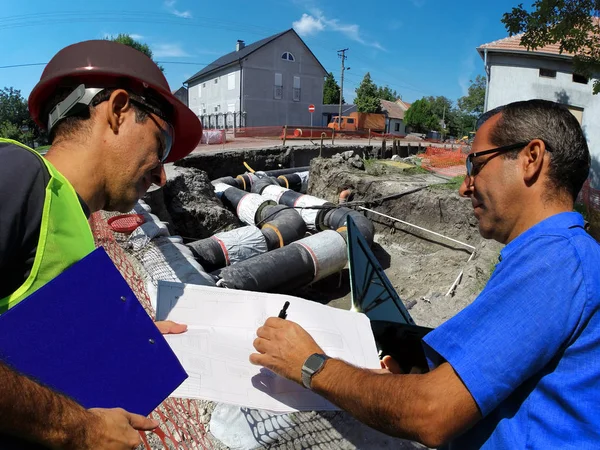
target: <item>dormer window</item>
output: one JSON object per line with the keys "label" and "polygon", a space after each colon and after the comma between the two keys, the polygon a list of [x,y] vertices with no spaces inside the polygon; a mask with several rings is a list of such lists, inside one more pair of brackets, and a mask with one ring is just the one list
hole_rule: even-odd
{"label": "dormer window", "polygon": [[296,60],[291,52],[284,52],[281,58],[288,61],[294,62]]}

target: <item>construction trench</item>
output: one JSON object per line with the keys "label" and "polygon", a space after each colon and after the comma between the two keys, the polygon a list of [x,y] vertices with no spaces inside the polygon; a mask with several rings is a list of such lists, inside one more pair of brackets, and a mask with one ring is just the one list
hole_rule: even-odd
{"label": "construction trench", "polygon": [[[401,161],[377,160],[371,147],[309,147],[226,152],[195,153],[167,169],[168,184],[147,194],[134,210],[147,221],[130,234],[107,233],[103,222],[112,215],[104,212],[93,228],[99,244],[116,243],[108,252],[114,260],[120,258],[134,275],[127,278],[147,310],[152,315],[158,280],[176,281],[226,288],[285,293],[344,309],[352,308],[345,236],[346,216],[353,218],[417,325],[437,327],[473,301],[486,283],[498,258],[501,245],[481,238],[469,199],[460,198],[455,187],[448,179],[404,163],[417,161],[412,156]],[[152,415],[162,424],[159,432],[146,434],[145,448],[426,448],[419,444],[388,437],[361,424],[344,412],[300,412],[281,416],[207,401],[167,399]]]}

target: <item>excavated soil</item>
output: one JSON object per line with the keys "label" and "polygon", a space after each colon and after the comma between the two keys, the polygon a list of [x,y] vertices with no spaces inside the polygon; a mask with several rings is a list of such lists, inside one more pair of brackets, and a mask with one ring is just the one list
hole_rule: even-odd
{"label": "excavated soil", "polygon": [[[349,205],[357,209],[362,206],[440,234],[476,248],[473,258],[469,261],[471,250],[465,246],[363,210],[375,225],[376,235],[372,250],[384,269],[387,276],[409,310],[416,324],[435,328],[472,302],[485,285],[497,262],[501,245],[493,241],[484,240],[479,234],[476,220],[473,214],[470,200],[461,198],[458,194],[456,186],[449,184],[447,179],[416,169],[401,170],[381,162],[368,161],[364,170],[356,168],[356,156],[347,158],[324,159],[316,158],[311,163],[309,194],[337,203],[341,190],[351,189],[353,194]],[[302,291],[298,295],[345,309],[351,306],[348,268],[341,273],[316,283]],[[446,295],[462,271],[461,281],[450,295]]]}

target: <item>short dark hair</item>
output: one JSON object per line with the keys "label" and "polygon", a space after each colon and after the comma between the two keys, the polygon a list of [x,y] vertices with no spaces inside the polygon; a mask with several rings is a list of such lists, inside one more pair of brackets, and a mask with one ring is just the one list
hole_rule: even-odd
{"label": "short dark hair", "polygon": [[[535,139],[539,139],[543,141],[549,150],[550,161],[549,172],[549,181],[555,189],[566,192],[575,200],[588,176],[591,160],[587,142],[580,124],[566,106],[550,101],[536,99],[534,100],[514,102],[491,110],[481,116],[477,123],[477,129],[490,118],[501,113],[501,117],[490,132],[490,140],[494,145],[499,147],[520,142],[529,142]],[[512,152],[512,157],[516,157],[520,150]]]}
{"label": "short dark hair", "polygon": [[[90,119],[93,108],[99,104],[109,99],[111,95],[116,89],[104,89],[95,96],[89,106],[76,114],[67,117],[59,121],[52,129],[49,135],[49,141],[51,145],[56,138],[62,138],[73,134],[80,131],[89,124],[88,120]],[[56,105],[67,98],[73,91],[71,87],[59,91],[48,104]],[[132,103],[131,105],[135,113],[135,121],[142,124],[148,117],[148,113]]]}

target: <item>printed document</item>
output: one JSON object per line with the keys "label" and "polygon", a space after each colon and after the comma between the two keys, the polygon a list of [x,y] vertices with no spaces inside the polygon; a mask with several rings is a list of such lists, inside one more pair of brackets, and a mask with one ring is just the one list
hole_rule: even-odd
{"label": "printed document", "polygon": [[376,347],[369,320],[364,314],[342,310],[292,296],[226,289],[196,285],[159,281],[157,311],[157,320],[170,320],[188,325],[188,329],[184,334],[164,336],[190,377],[171,396],[204,399],[281,413],[286,413],[303,410],[334,410],[338,408],[320,396],[261,367],[252,365],[249,361],[250,354],[255,352],[253,345],[257,328],[263,325],[267,317],[277,317],[286,300],[290,302],[286,319],[296,322],[308,331],[327,355],[340,358],[359,367],[380,368]]}

